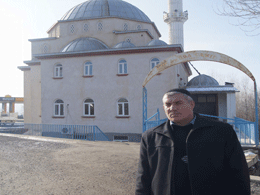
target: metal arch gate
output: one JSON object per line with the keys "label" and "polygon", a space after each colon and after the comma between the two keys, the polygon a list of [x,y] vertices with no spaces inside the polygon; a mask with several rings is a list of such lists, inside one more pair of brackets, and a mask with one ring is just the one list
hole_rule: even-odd
{"label": "metal arch gate", "polygon": [[[255,117],[256,119],[254,123],[255,129],[255,145],[259,145],[258,119],[258,115],[257,94],[257,86],[256,81],[252,73],[242,64],[238,61],[224,54],[219,53],[217,52],[201,50],[195,50],[197,51],[192,51],[176,54],[166,59],[157,65],[149,72],[144,81],[142,85],[143,87],[143,133],[146,129],[147,115],[147,93],[146,84],[156,75],[166,69],[179,64],[191,61],[210,61],[219,62],[233,67],[238,69],[243,72],[249,77],[251,78],[254,83],[255,103]],[[155,115],[154,114],[153,116],[149,118],[155,117]]]}

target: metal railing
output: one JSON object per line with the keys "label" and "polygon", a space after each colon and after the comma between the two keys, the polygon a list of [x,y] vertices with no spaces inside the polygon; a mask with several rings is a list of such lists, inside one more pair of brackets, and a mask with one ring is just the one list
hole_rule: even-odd
{"label": "metal railing", "polygon": [[[235,131],[242,146],[243,145],[259,145],[259,140],[256,127],[255,122],[248,121],[240,118],[235,117],[235,119],[216,116],[201,114],[200,115],[212,118],[215,118],[221,121],[227,122],[228,123],[233,126],[233,128]],[[145,121],[145,130],[147,130],[151,128],[159,125],[167,121],[167,117],[166,119],[160,119],[160,114],[158,109],[157,112],[155,114]]]}
{"label": "metal railing", "polygon": [[23,134],[39,136],[55,137],[60,138],[77,139],[93,141],[109,141],[108,137],[96,126],[84,125],[66,125],[46,124],[31,124],[25,123],[24,125],[24,129],[28,130]]}

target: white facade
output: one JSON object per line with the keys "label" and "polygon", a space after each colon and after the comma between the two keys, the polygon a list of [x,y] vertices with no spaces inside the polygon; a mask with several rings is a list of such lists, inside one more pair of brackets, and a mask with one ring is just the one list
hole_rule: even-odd
{"label": "white facade", "polygon": [[[30,40],[32,44],[32,59],[24,62],[29,66],[19,68],[24,71],[24,93],[25,123],[62,124],[96,125],[105,133],[142,133],[142,84],[152,66],[177,53],[182,52],[182,45],[169,45],[159,40],[160,34],[154,23],[145,18],[141,20],[133,18],[111,16],[69,19],[68,14],[48,30],[49,38],[36,39]],[[163,72],[148,83],[147,87],[148,93],[148,117],[154,114],[159,107],[162,114],[163,112],[161,99],[163,94],[170,89],[186,85],[191,72],[187,64],[181,64]],[[96,0],[90,0],[84,3],[85,7]],[[123,1],[117,0],[118,4],[123,3],[129,5]],[[130,7],[136,12],[137,7]]]}

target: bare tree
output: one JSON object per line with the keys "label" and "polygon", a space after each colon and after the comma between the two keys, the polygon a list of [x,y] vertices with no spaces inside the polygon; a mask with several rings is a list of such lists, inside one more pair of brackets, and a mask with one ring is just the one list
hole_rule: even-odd
{"label": "bare tree", "polygon": [[237,112],[236,110],[237,117],[242,118],[249,121],[255,121],[255,100],[253,86],[248,84],[250,80],[246,77],[244,77],[244,78],[238,81],[237,80],[236,86],[239,90],[241,92],[237,93],[236,92],[236,97],[237,103],[236,101]]}
{"label": "bare tree", "polygon": [[228,16],[237,18],[237,22],[235,25],[241,26],[241,29],[248,35],[256,35],[260,34],[259,30],[260,26],[260,0],[225,0],[221,1],[223,2],[222,6],[217,8],[217,13],[224,16]]}

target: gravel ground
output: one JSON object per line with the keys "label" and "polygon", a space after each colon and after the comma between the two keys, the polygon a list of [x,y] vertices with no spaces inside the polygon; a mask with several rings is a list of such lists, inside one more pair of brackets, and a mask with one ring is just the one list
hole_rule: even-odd
{"label": "gravel ground", "polygon": [[139,148],[139,143],[103,142],[95,142],[57,139],[41,137],[36,137],[36,140],[24,139],[17,135],[16,137],[4,136],[0,136],[0,165],[0,195],[20,194],[27,195],[35,194],[40,195],[78,194],[93,195],[114,194],[119,195],[134,194],[134,187],[137,167]]}
{"label": "gravel ground", "polygon": [[260,193],[260,183],[257,183],[251,182],[251,191],[252,193],[250,194],[255,195],[259,195]]}
{"label": "gravel ground", "polygon": [[[103,142],[95,142],[63,139],[5,134],[1,134],[0,137],[0,195],[15,195],[19,194],[26,195],[75,195],[79,194],[90,195],[129,195],[134,194],[136,172],[139,153],[139,143]],[[255,183],[251,182],[252,194],[260,194],[260,183]]]}

